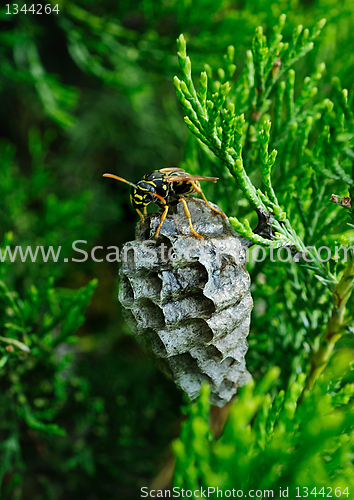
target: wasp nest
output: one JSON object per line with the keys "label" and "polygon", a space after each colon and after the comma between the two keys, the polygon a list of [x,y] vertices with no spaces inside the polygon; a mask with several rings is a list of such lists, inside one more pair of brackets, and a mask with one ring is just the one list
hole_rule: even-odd
{"label": "wasp nest", "polygon": [[249,330],[251,312],[253,304],[250,292],[250,277],[245,268],[245,254],[240,238],[233,230],[228,221],[214,212],[201,200],[189,197],[187,201],[194,229],[204,237],[200,239],[192,234],[182,203],[178,204],[173,213],[166,217],[157,240],[153,238],[161,217],[157,213],[146,216],[145,223],[137,226],[136,240],[125,244],[122,250],[122,265],[120,271],[119,299],[125,310],[126,321],[139,340],[159,361],[161,367],[192,400],[197,397],[202,383],[207,380],[211,387],[211,403],[221,407],[229,401],[236,392],[250,377],[245,364],[245,355],[248,347],[246,340]]}

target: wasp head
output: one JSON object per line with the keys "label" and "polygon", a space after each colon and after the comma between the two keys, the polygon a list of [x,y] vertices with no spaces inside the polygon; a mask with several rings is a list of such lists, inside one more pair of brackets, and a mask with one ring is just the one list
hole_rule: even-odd
{"label": "wasp head", "polygon": [[153,202],[157,203],[158,199],[155,194],[155,189],[152,185],[147,183],[143,181],[136,182],[136,187],[132,187],[131,192],[131,199],[134,209],[140,209],[147,206]]}

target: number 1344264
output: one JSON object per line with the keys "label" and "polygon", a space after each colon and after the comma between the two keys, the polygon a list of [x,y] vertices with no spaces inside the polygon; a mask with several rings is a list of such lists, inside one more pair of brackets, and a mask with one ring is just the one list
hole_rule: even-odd
{"label": "number 1344264", "polygon": [[6,15],[13,15],[21,13],[28,14],[26,13],[35,14],[50,14],[52,13],[59,14],[59,5],[57,4],[53,6],[52,4],[48,4],[44,5],[40,4],[31,4],[29,5],[25,4],[22,6],[15,3],[13,4],[6,4]]}

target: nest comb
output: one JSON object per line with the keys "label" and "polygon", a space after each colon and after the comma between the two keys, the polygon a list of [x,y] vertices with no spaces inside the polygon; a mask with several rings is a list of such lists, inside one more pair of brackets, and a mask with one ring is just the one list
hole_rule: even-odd
{"label": "nest comb", "polygon": [[167,215],[160,232],[159,238],[155,240],[154,235],[160,220],[159,214],[149,214],[145,219],[145,224],[138,223],[135,241],[126,243],[122,249],[123,261],[120,270],[119,300],[124,308],[124,315],[129,327],[143,347],[156,358],[161,369],[193,400],[198,396],[202,382],[207,381],[211,387],[210,403],[223,407],[250,377],[245,365],[245,355],[248,347],[246,339],[249,332],[250,318],[253,303],[250,291],[250,278],[245,266],[245,253],[241,239],[233,230],[228,220],[215,213],[201,200],[189,197],[187,201],[194,229],[204,237],[198,240],[191,232],[182,203],[178,204],[173,213]]}

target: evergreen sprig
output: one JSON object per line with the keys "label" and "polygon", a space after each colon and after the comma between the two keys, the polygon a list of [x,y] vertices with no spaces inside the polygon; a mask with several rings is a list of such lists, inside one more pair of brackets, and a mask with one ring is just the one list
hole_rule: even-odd
{"label": "evergreen sprig", "polygon": [[[0,372],[1,388],[0,401],[0,488],[2,488],[5,473],[23,468],[23,459],[21,451],[23,445],[21,433],[23,427],[51,436],[64,436],[67,431],[56,422],[59,413],[72,397],[74,391],[86,398],[86,384],[76,376],[70,375],[73,359],[70,347],[79,340],[75,333],[84,320],[84,313],[98,280],[94,280],[85,287],[71,294],[71,297],[63,297],[58,290],[53,287],[53,280],[49,280],[46,286],[38,290],[33,284],[29,289],[26,297],[20,298],[17,293],[8,288],[4,281],[0,281],[0,324],[3,334],[0,338]],[[8,235],[5,243],[11,241]],[[2,263],[0,271],[6,266]]]}
{"label": "evergreen sprig", "polygon": [[[300,252],[306,252],[304,244],[296,233],[279,202],[272,185],[271,170],[276,160],[277,152],[274,148],[269,154],[271,121],[267,120],[263,121],[257,135],[251,122],[257,121],[264,112],[265,101],[278,78],[293,63],[308,52],[313,46],[312,40],[318,35],[325,23],[324,19],[316,24],[311,35],[300,27],[295,31],[290,44],[280,44],[281,37],[280,33],[286,17],[281,16],[279,23],[275,28],[275,34],[269,47],[260,27],[256,31],[252,48],[252,60],[247,61],[246,70],[254,76],[249,78],[249,96],[256,95],[248,99],[249,122],[246,123],[244,112],[238,115],[233,96],[238,96],[242,91],[241,86],[245,83],[242,76],[235,84],[225,80],[225,73],[233,74],[234,70],[232,65],[233,47],[229,47],[225,57],[227,72],[222,69],[218,69],[218,75],[223,82],[217,79],[212,83],[212,87],[218,89],[213,93],[208,92],[212,75],[211,70],[202,72],[199,81],[199,93],[195,88],[192,77],[191,62],[186,51],[186,43],[182,34],[178,39],[178,58],[184,79],[173,78],[178,98],[186,114],[185,121],[190,131],[214,153],[226,166],[253,209],[267,219],[267,224],[272,227],[273,232],[269,229],[267,238],[264,238],[264,229],[258,230],[258,234],[252,231],[247,221],[241,222],[234,216],[229,219],[237,231],[253,243],[259,243],[276,248],[283,246],[290,246]],[[256,188],[245,169],[243,154],[244,144],[250,140],[256,141],[259,147],[260,167],[264,191]],[[287,136],[287,157],[285,163],[289,163],[291,150],[296,136],[298,125],[293,118],[295,114],[294,93],[294,73],[291,69],[288,73],[287,85],[281,87],[286,96],[287,102],[289,129]],[[324,69],[321,65],[315,74],[305,80],[304,88],[296,106],[298,111],[314,94],[314,84],[320,77],[320,71]],[[302,135],[302,151],[307,143],[311,121],[307,120]],[[283,71],[278,71],[282,57],[284,65]],[[264,78],[269,76],[273,66],[271,81]],[[280,127],[281,116],[276,127]],[[277,70],[273,69],[276,61]]]}
{"label": "evergreen sprig", "polygon": [[[327,264],[320,259],[317,249],[339,241],[338,234],[331,234],[332,226],[341,222],[327,194],[332,186],[349,187],[349,197],[333,195],[331,200],[353,212],[353,116],[346,91],[337,78],[333,82],[332,96],[315,101],[326,65],[320,64],[300,83],[291,65],[313,47],[313,40],[324,25],[324,21],[317,23],[312,31],[295,28],[290,44],[283,44],[279,36],[284,20],[282,16],[269,45],[260,28],[256,30],[251,49],[246,55],[245,67],[236,81],[226,80],[226,72],[217,71],[215,78],[209,66],[201,78],[203,91],[194,91],[191,67],[183,37],[178,38],[179,58],[183,79],[174,78],[177,95],[186,113],[185,121],[192,134],[217,157],[232,175],[241,194],[258,214],[259,224],[253,231],[247,217],[242,222],[232,214],[229,220],[237,232],[253,243],[274,248],[286,246],[293,252],[293,264],[287,263],[287,271],[266,264],[254,269],[255,276],[263,275],[259,293],[265,308],[255,338],[251,340],[250,356],[259,375],[262,361],[271,367],[278,359],[287,375],[277,374],[272,368],[269,373],[282,379],[280,391],[276,390],[245,388],[232,407],[230,417],[221,439],[213,441],[200,421],[199,407],[206,414],[207,388],[194,411],[198,416],[191,414],[175,447],[176,458],[175,485],[187,487],[216,486],[232,489],[232,484],[241,484],[240,489],[262,487],[266,489],[307,486],[320,488],[324,485],[345,488],[354,470],[343,465],[353,451],[353,440],[346,411],[351,414],[353,397],[353,372],[345,351],[336,354],[337,368],[331,362],[338,342],[353,329],[352,298],[354,278],[353,258],[346,239],[341,240],[349,257],[344,266],[330,257]],[[281,293],[283,305],[269,298],[276,290]],[[207,481],[200,470],[214,471]],[[341,445],[346,442],[345,450],[340,459]],[[262,183],[262,189],[257,186],[258,177]],[[183,464],[182,453],[189,458]],[[334,411],[338,419],[331,420]],[[314,433],[316,425],[321,429]]]}
{"label": "evergreen sprig", "polygon": [[[354,394],[353,369],[347,371],[350,378],[335,385],[330,381],[344,375],[334,365],[322,381],[306,393],[306,397],[301,400],[305,382],[305,374],[300,374],[287,390],[276,391],[274,387],[280,372],[276,367],[272,368],[256,386],[251,382],[240,390],[237,400],[231,404],[228,418],[221,437],[217,440],[210,435],[209,418],[209,387],[205,384],[197,403],[189,407],[187,420],[183,424],[180,438],[174,442],[173,450],[177,460],[174,475],[173,486],[196,491],[202,489],[215,488],[215,494],[210,498],[216,498],[216,488],[223,491],[237,489],[245,495],[251,490],[274,492],[263,496],[281,497],[280,490],[288,491],[289,497],[295,497],[304,488],[320,494],[330,488],[349,499],[354,483],[354,467],[352,461],[353,435],[352,431],[353,407],[347,404]],[[343,355],[336,363],[348,366],[348,355]],[[331,385],[331,394],[327,392]]]}

